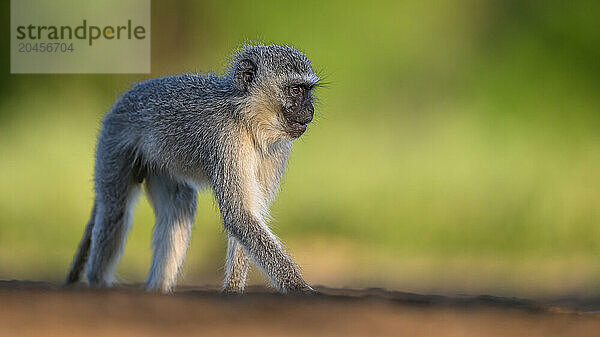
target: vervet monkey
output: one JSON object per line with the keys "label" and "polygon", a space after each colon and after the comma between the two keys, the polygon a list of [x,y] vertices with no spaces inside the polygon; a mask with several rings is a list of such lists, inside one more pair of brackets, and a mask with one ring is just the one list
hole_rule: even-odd
{"label": "vervet monkey", "polygon": [[173,289],[187,249],[196,208],[196,196],[199,189],[210,187],[214,191],[228,237],[226,272],[223,290],[229,292],[243,292],[250,259],[267,275],[277,289],[282,293],[312,291],[301,275],[298,267],[288,256],[266,222],[270,203],[278,190],[293,140],[301,136],[314,116],[313,89],[319,85],[319,79],[306,55],[289,46],[267,45],[245,45],[234,55],[229,70],[223,75],[184,74],[147,80],[136,85],[118,100],[103,120],[97,144],[95,168],[95,200],[89,221],[67,278],[67,284],[79,281],[85,265],[89,285],[97,287],[110,286],[131,222],[133,208],[143,181],[156,217],[152,241],[153,257],[146,283],[146,289],[168,292]]}

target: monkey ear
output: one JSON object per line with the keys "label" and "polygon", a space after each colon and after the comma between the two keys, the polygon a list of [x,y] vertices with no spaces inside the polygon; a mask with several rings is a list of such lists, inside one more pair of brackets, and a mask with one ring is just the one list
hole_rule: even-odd
{"label": "monkey ear", "polygon": [[252,82],[254,81],[256,73],[256,65],[252,61],[248,59],[243,59],[245,60],[240,61],[237,66],[234,75],[234,86],[239,90],[243,92],[247,92]]}

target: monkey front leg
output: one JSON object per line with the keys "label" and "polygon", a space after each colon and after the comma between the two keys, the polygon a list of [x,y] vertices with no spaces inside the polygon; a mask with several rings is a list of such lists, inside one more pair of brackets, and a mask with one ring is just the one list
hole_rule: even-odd
{"label": "monkey front leg", "polygon": [[226,221],[226,227],[229,233],[238,240],[250,257],[261,270],[269,277],[271,281],[278,290],[284,293],[307,291],[312,290],[303,279],[296,264],[289,258],[274,235],[268,230],[265,224],[253,218],[250,213],[244,212],[235,223],[230,220]]}
{"label": "monkey front leg", "polygon": [[228,241],[226,267],[226,274],[223,286],[223,291],[230,293],[240,293],[244,291],[249,265],[249,259],[242,246],[233,236],[229,236]]}
{"label": "monkey front leg", "polygon": [[308,291],[312,290],[303,279],[296,264],[289,258],[276,238],[270,231],[263,220],[257,219],[250,210],[246,208],[239,197],[244,194],[240,191],[240,186],[223,184],[221,188],[217,188],[217,197],[226,229],[229,235],[236,239],[256,265],[267,275],[278,290],[284,293]]}

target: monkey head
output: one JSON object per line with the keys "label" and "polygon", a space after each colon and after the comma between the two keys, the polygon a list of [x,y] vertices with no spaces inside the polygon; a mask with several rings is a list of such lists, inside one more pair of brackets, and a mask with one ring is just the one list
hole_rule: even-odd
{"label": "monkey head", "polygon": [[231,71],[234,87],[239,93],[245,116],[254,130],[260,132],[261,137],[272,140],[285,139],[294,139],[300,137],[314,117],[314,103],[313,90],[319,83],[319,79],[313,70],[311,64],[306,55],[289,46],[267,45],[247,45],[235,56]]}

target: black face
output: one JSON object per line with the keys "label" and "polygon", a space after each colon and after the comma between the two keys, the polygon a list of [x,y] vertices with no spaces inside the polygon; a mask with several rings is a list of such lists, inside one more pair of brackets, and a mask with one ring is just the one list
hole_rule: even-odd
{"label": "black face", "polygon": [[286,130],[291,137],[298,138],[305,132],[308,124],[312,121],[314,114],[313,99],[311,91],[312,87],[311,85],[303,84],[293,84],[288,86],[284,89],[288,97],[288,104],[284,105],[283,112],[287,125]]}

